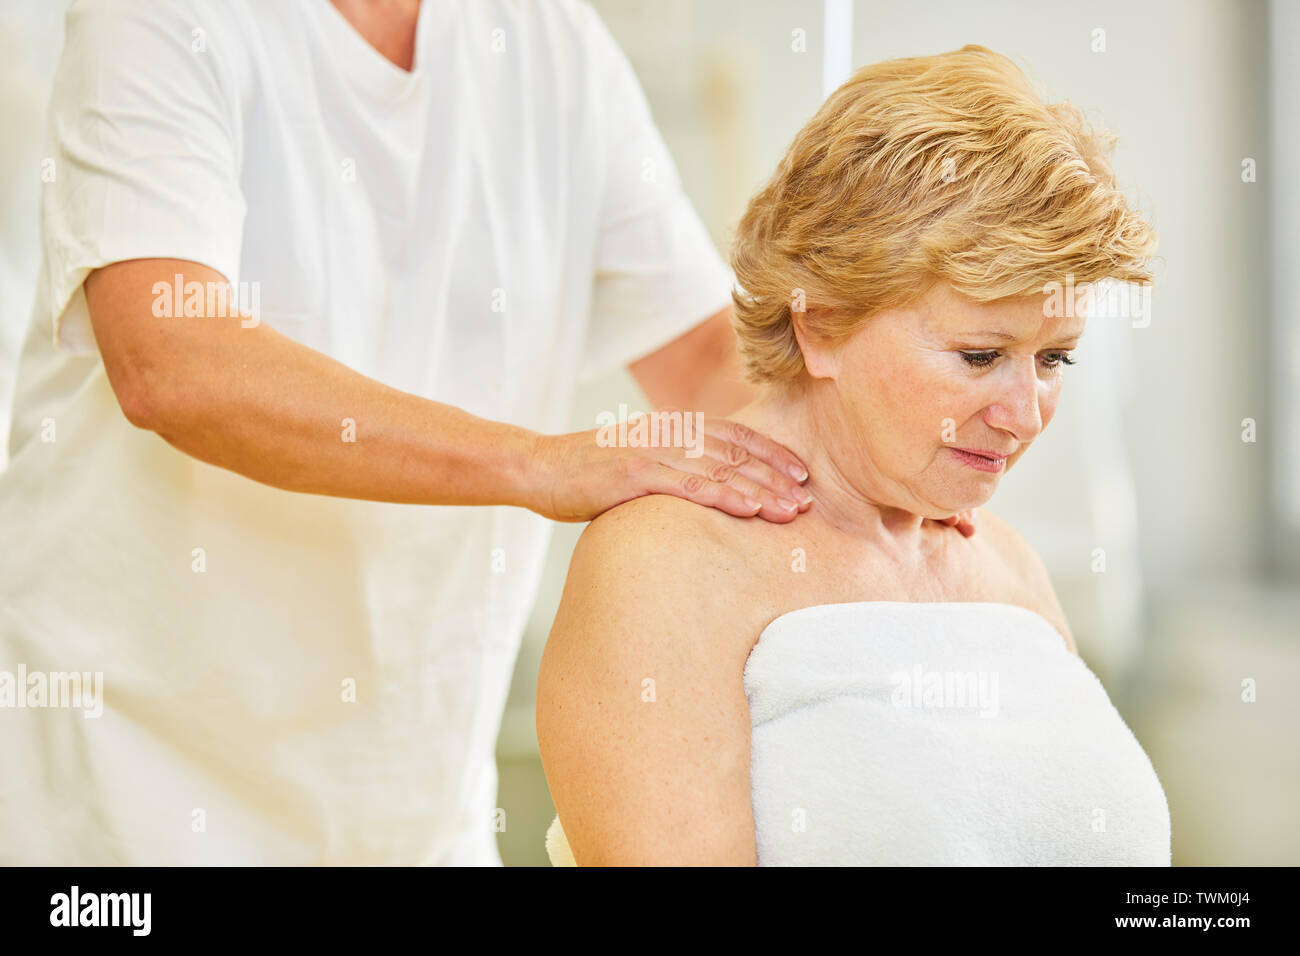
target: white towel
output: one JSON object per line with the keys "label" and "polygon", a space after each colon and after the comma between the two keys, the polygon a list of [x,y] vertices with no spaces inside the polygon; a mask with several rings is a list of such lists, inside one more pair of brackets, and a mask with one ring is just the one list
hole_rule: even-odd
{"label": "white towel", "polygon": [[[751,712],[751,788],[759,865],[1170,865],[1170,822],[1165,794],[1145,753],[1086,664],[1067,650],[1061,635],[1044,617],[1019,606],[986,602],[915,603],[874,601],[812,606],[781,615],[765,628],[747,661],[743,679]],[[575,865],[557,816],[546,837],[554,865]]]}

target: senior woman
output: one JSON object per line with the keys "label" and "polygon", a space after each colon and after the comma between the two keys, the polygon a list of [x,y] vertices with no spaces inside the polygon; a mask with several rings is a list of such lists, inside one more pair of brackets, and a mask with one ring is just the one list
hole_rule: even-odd
{"label": "senior woman", "polygon": [[640,497],[593,520],[579,541],[541,664],[537,712],[540,751],[558,815],[547,838],[553,861],[584,864],[758,864],[1169,865],[1168,803],[1150,762],[1078,652],[1042,562],[1019,533],[986,509],[979,509],[980,534],[968,538],[937,519],[982,505],[1052,419],[1086,317],[1045,292],[1051,283],[1146,282],[1155,234],[1124,202],[1106,157],[1114,138],[1090,129],[1070,104],[1045,105],[1013,62],[980,46],[864,67],[832,95],[796,138],[770,183],[752,199],[734,242],[735,326],[759,398],[732,418],[782,441],[807,464],[812,505],[801,520],[785,525],[749,522],[665,496]]}

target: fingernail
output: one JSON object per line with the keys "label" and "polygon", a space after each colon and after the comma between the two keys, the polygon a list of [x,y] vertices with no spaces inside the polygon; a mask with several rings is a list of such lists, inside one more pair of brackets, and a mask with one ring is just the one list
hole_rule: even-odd
{"label": "fingernail", "polygon": [[795,502],[783,498],[778,500],[778,503],[781,508],[786,511],[792,511],[796,510],[798,506]]}
{"label": "fingernail", "polygon": [[757,510],[761,508],[761,502],[747,497],[743,499],[746,505],[751,509]]}
{"label": "fingernail", "polygon": [[799,500],[801,504],[806,505],[811,504],[813,500],[812,496],[806,489],[799,487],[792,491]]}
{"label": "fingernail", "polygon": [[807,479],[808,475],[807,471],[799,466],[795,465],[791,465],[789,468],[789,472],[794,479],[801,482]]}

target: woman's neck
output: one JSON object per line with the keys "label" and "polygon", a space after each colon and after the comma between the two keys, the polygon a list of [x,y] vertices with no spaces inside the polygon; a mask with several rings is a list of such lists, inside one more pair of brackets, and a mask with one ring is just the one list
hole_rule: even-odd
{"label": "woman's neck", "polygon": [[922,531],[946,527],[917,513],[882,502],[869,485],[855,442],[860,441],[844,423],[830,383],[812,383],[793,386],[761,385],[753,402],[726,417],[748,426],[789,448],[807,466],[809,477],[803,486],[815,499],[809,511],[795,521],[807,521],[811,516],[841,533],[864,539],[889,538],[901,543],[916,540]]}

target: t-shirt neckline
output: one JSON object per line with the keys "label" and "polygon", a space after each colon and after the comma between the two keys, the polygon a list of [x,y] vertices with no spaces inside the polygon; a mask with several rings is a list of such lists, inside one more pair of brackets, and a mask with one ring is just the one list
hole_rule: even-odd
{"label": "t-shirt neckline", "polygon": [[390,60],[369,42],[330,0],[313,0],[314,6],[329,8],[320,11],[320,17],[329,36],[330,47],[346,62],[349,74],[354,76],[369,89],[386,98],[397,98],[419,85],[427,72],[424,37],[431,8],[438,0],[421,0],[418,10],[412,69],[408,72]]}

